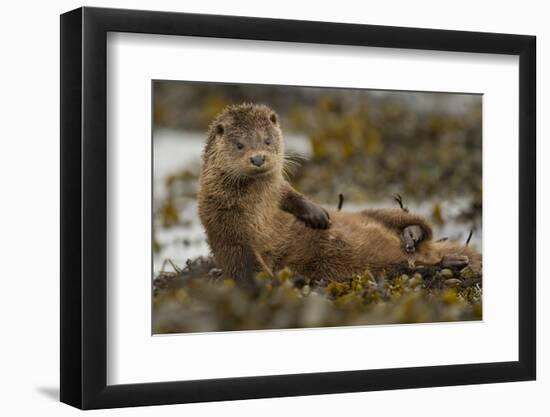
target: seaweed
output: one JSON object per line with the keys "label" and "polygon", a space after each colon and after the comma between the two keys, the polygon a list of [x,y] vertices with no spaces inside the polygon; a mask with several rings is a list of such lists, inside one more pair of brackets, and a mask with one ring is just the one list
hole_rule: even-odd
{"label": "seaweed", "polygon": [[199,257],[189,261],[183,269],[172,264],[173,272],[162,271],[153,279],[153,333],[176,333],[343,326],[480,320],[482,316],[482,277],[469,267],[461,268],[417,267],[401,266],[389,268],[376,275],[367,270],[348,279],[330,282],[303,277],[286,268],[271,275],[262,272],[256,275],[259,291],[250,293],[237,286],[232,279],[223,279],[223,274],[211,257]]}

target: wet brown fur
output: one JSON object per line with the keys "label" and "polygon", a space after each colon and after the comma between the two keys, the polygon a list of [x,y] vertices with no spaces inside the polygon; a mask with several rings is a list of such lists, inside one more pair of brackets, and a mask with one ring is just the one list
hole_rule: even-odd
{"label": "wet brown fur", "polygon": [[[396,265],[410,264],[437,265],[448,255],[467,255],[472,269],[481,271],[481,254],[461,242],[446,241],[438,242],[433,240],[430,226],[424,218],[397,208],[375,209],[352,213],[329,211],[331,226],[326,229],[308,227],[300,218],[299,211],[313,209],[317,206],[295,191],[284,178],[284,142],[276,115],[267,105],[243,104],[229,107],[216,118],[210,127],[207,143],[204,151],[199,194],[199,214],[213,254],[226,276],[242,281],[250,280],[254,273],[261,270],[272,271],[287,266],[299,274],[312,278],[332,280],[342,280],[369,269],[374,272]],[[424,240],[417,244],[415,253],[409,254],[404,250],[400,235],[403,227],[420,224],[424,232]],[[267,171],[255,176],[248,165],[249,155],[265,154]],[[247,147],[236,153],[236,142],[243,142]],[[264,137],[270,137],[273,143],[268,146],[264,143]]]}

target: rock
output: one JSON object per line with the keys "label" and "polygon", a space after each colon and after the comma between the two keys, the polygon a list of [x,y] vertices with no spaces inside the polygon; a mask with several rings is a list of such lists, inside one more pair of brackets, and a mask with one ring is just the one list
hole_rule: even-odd
{"label": "rock", "polygon": [[450,278],[452,279],[446,279],[444,282],[445,286],[450,287],[457,287],[461,284],[461,280],[454,278]]}
{"label": "rock", "polygon": [[467,266],[460,271],[460,275],[462,279],[472,279],[474,276],[474,272],[471,267]]}
{"label": "rock", "polygon": [[453,278],[453,273],[451,269],[445,268],[440,271],[441,276],[446,279]]}
{"label": "rock", "polygon": [[423,283],[423,281],[422,277],[419,273],[415,273],[411,279],[409,280],[409,284],[411,288],[414,288]]}

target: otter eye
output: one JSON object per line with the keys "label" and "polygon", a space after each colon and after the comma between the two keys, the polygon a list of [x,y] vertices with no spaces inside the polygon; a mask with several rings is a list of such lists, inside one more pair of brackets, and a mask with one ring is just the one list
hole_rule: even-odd
{"label": "otter eye", "polygon": [[266,138],[264,141],[265,144],[267,145],[271,145],[272,141],[271,142],[271,138]]}
{"label": "otter eye", "polygon": [[236,145],[237,149],[242,150],[244,147],[245,146],[241,143],[236,143]]}

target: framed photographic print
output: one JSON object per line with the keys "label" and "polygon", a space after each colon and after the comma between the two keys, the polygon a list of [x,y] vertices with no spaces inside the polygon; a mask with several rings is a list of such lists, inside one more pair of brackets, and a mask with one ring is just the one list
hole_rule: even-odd
{"label": "framed photographic print", "polygon": [[61,15],[61,401],[85,409],[531,380],[536,376],[535,265],[536,234],[535,149],[535,37],[531,36],[241,17],[91,8],[81,8]]}

